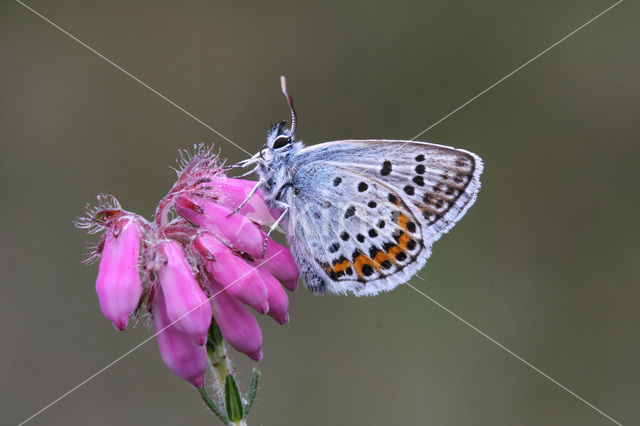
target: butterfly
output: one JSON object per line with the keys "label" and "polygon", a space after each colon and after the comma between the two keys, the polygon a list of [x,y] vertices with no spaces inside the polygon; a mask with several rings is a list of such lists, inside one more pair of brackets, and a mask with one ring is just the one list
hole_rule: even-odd
{"label": "butterfly", "polygon": [[285,121],[274,124],[268,132],[267,143],[256,155],[239,163],[239,167],[256,166],[246,174],[257,173],[259,181],[238,209],[259,189],[270,207],[281,209],[281,214],[270,229],[269,234],[280,225],[285,230],[290,248],[306,287],[316,293],[371,295],[390,290],[407,281],[425,265],[434,242],[451,229],[473,204],[479,191],[483,162],[478,155],[465,150],[423,142],[399,140],[340,140],[307,147],[295,138],[297,116],[283,76],[280,82],[291,112],[291,126],[287,129]]}

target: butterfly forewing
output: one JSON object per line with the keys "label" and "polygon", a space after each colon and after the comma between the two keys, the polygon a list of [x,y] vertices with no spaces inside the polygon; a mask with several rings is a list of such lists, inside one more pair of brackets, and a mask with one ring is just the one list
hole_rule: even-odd
{"label": "butterfly forewing", "polygon": [[314,291],[328,291],[336,293],[374,294],[391,289],[408,279],[424,265],[430,254],[431,245],[459,219],[473,202],[479,188],[479,177],[482,171],[482,163],[479,157],[466,151],[420,142],[375,140],[367,141],[350,140],[325,143],[301,150],[291,159],[294,167],[293,185],[295,189],[292,199],[288,234],[293,251],[309,288]]}

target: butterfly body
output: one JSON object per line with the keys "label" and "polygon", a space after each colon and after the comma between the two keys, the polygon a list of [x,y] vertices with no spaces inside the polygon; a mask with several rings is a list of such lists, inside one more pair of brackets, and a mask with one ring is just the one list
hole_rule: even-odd
{"label": "butterfly body", "polygon": [[432,244],[454,225],[474,202],[479,189],[483,163],[479,156],[467,151],[430,143],[396,140],[349,140],[329,142],[307,147],[294,137],[295,117],[290,97],[288,97],[293,115],[292,129],[286,129],[284,121],[271,127],[264,150],[245,162],[257,164],[255,170],[260,177],[259,186],[268,204],[283,211],[279,221],[286,233],[289,245],[306,286],[313,292],[364,295],[373,295],[390,290],[409,279],[424,266],[431,253]]}

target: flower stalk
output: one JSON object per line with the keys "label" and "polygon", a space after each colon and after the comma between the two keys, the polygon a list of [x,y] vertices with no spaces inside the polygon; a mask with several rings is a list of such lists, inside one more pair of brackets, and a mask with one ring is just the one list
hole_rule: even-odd
{"label": "flower stalk", "polygon": [[[210,410],[226,425],[246,426],[249,413],[256,395],[259,377],[259,372],[255,367],[252,373],[250,386],[245,398],[240,392],[235,375],[232,371],[231,361],[228,355],[226,346],[219,328],[215,323],[210,328],[206,347],[212,371],[217,383],[218,405],[213,400],[204,387],[199,388],[201,397]],[[224,413],[218,406],[224,406]]]}

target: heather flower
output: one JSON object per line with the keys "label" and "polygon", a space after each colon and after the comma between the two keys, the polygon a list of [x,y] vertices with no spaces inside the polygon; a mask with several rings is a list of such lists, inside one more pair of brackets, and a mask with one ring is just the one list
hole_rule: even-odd
{"label": "heather flower", "polygon": [[220,328],[223,338],[231,344],[236,349],[246,354],[255,361],[262,359],[262,335],[255,317],[235,298],[223,291],[224,287],[214,281],[209,281],[211,292],[217,296],[212,301],[212,305],[217,324]]}
{"label": "heather flower", "polygon": [[129,317],[137,307],[142,293],[142,284],[138,268],[138,260],[140,249],[141,233],[137,224],[129,217],[124,216],[115,220],[110,228],[106,230],[102,250],[102,260],[100,264],[96,285],[96,289],[103,314],[110,320],[118,330],[126,329]]}
{"label": "heather flower", "polygon": [[206,348],[193,342],[192,338],[184,333],[176,327],[177,323],[173,323],[168,314],[164,295],[162,289],[155,291],[152,311],[153,322],[157,335],[156,336],[162,359],[171,371],[195,387],[200,387],[204,385],[205,379],[205,373],[208,359]]}
{"label": "heather flower", "polygon": [[267,290],[256,267],[252,267],[239,257],[234,255],[229,248],[219,242],[210,234],[205,232],[200,234],[193,242],[193,249],[204,258],[204,266],[211,278],[221,284],[225,288],[227,293],[263,314],[269,311],[268,295]]}
{"label": "heather flower", "polygon": [[175,200],[175,208],[178,213],[192,223],[216,236],[220,241],[234,250],[243,252],[254,258],[262,257],[263,240],[259,229],[248,219],[238,214],[230,215],[233,210],[218,205],[215,201],[196,197],[179,196]]}
{"label": "heather flower", "polygon": [[166,295],[166,310],[168,318],[178,330],[192,338],[197,345],[202,345],[206,343],[208,330],[212,320],[212,311],[206,295],[192,274],[191,267],[180,244],[174,241],[162,241],[157,246],[158,253],[161,258],[157,270],[158,279],[162,288],[162,292]]}
{"label": "heather flower", "polygon": [[218,393],[242,403],[241,417],[245,419],[257,386],[257,371],[254,375],[247,402],[239,395],[224,341],[257,362],[262,358],[262,336],[257,320],[247,307],[253,308],[257,313],[269,315],[281,324],[288,322],[288,297],[282,286],[294,291],[297,286],[298,270],[288,249],[268,239],[265,254],[263,250],[266,235],[262,227],[269,225],[280,212],[267,207],[261,194],[257,192],[238,212],[233,212],[255,186],[255,182],[228,178],[216,156],[204,145],[197,145],[194,153],[180,152],[177,180],[170,191],[159,203],[152,221],[123,209],[113,196],[99,194],[97,206],[88,206],[84,216],[76,220],[75,225],[93,234],[102,233],[101,242],[92,249],[88,261],[100,260],[96,289],[103,314],[120,330],[126,329],[130,318],[138,319],[147,313],[152,319],[162,359],[174,373],[197,388],[208,406],[225,422],[239,415],[237,411],[221,413],[204,388],[206,365],[212,365],[219,386],[225,390]]}

